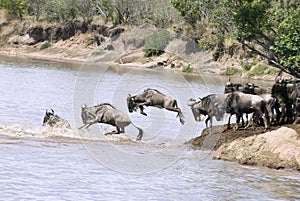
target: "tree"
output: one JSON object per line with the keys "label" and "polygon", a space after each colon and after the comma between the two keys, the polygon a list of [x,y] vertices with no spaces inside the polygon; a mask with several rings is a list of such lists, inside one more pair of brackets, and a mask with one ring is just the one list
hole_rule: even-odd
{"label": "tree", "polygon": [[186,21],[193,24],[198,20],[205,20],[208,26],[213,27],[218,38],[218,46],[223,42],[225,37],[234,35],[239,42],[245,47],[269,61],[270,65],[278,68],[283,71],[300,78],[299,65],[300,46],[299,43],[300,38],[299,31],[299,24],[300,22],[299,13],[300,2],[297,0],[221,0],[217,1],[209,0],[171,0],[172,4],[180,11],[181,15],[185,17]]}
{"label": "tree", "polygon": [[26,13],[26,8],[27,10],[28,5],[25,0],[0,0],[0,8],[3,8],[7,10],[9,14],[22,18],[25,13]]}
{"label": "tree", "polygon": [[286,19],[281,22],[278,27],[278,34],[276,38],[275,39],[275,43],[273,49],[278,56],[279,62],[279,63],[290,71],[299,78],[300,66],[300,8],[296,9],[294,9],[290,11]]}
{"label": "tree", "polygon": [[267,59],[270,65],[279,68],[279,69],[296,77],[300,78],[299,63],[300,46],[299,41],[300,40],[299,25],[300,18],[299,11],[299,3],[290,1],[263,0],[243,0],[236,9],[236,13],[234,16],[235,24],[237,28],[237,38],[243,45],[264,58]]}
{"label": "tree", "polygon": [[31,15],[34,15],[37,22],[38,21],[39,21],[41,16],[45,11],[45,5],[47,0],[26,0],[26,1],[28,4],[27,12]]}

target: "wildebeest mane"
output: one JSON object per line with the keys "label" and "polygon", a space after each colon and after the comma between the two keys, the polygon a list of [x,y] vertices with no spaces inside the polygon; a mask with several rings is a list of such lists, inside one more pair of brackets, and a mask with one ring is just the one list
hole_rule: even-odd
{"label": "wildebeest mane", "polygon": [[209,106],[212,102],[212,96],[214,95],[211,94],[206,96],[202,98],[201,97],[202,106],[205,108],[209,108]]}
{"label": "wildebeest mane", "polygon": [[96,106],[96,107],[103,106],[109,106],[113,108],[114,109],[116,109],[114,106],[109,103],[101,103]]}
{"label": "wildebeest mane", "polygon": [[164,95],[166,95],[156,89],[148,88],[143,91],[145,92],[151,90],[152,90],[160,94]]}

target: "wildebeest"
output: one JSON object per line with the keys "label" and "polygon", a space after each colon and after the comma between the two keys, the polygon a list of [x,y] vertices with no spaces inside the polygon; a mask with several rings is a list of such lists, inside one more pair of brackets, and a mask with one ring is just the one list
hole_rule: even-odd
{"label": "wildebeest", "polygon": [[50,111],[46,110],[45,115],[43,121],[43,126],[47,126],[47,125],[51,127],[64,128],[72,129],[71,128],[71,127],[68,121],[59,117],[58,115],[54,114],[54,110],[52,108]]}
{"label": "wildebeest", "polygon": [[258,95],[265,94],[270,94],[271,92],[271,88],[261,87],[254,84],[254,83],[253,83],[250,82],[246,83],[242,92],[250,94]]}
{"label": "wildebeest", "polygon": [[261,97],[257,95],[247,94],[240,92],[234,92],[229,94],[226,98],[224,102],[226,110],[227,111],[225,112],[230,114],[227,127],[230,128],[230,119],[233,114],[237,115],[236,116],[236,124],[235,129],[238,129],[238,124],[244,113],[249,114],[255,112],[258,116],[258,117],[263,119],[264,125],[266,130],[268,127],[268,123],[265,114],[267,114],[266,104],[265,100]]}
{"label": "wildebeest", "polygon": [[225,86],[224,93],[230,93],[235,91],[239,91],[244,93],[258,95],[262,94],[266,94],[271,93],[271,88],[262,87],[258,86],[253,83],[249,82],[243,85],[239,83],[233,83],[232,84],[231,79],[229,79]]}
{"label": "wildebeest", "polygon": [[183,115],[181,110],[178,106],[176,100],[170,97],[169,97],[155,89],[145,89],[143,93],[132,96],[129,94],[127,98],[127,104],[129,112],[131,113],[139,108],[140,109],[140,113],[146,116],[148,115],[143,111],[143,106],[151,106],[159,108],[164,108],[170,111],[172,111],[177,112],[181,123],[184,124],[184,122]]}
{"label": "wildebeest", "polygon": [[139,133],[137,137],[137,140],[141,140],[143,136],[143,130],[133,124],[127,114],[125,114],[121,111],[115,108],[115,107],[108,103],[104,103],[96,106],[89,107],[86,105],[82,106],[81,114],[82,120],[84,125],[79,128],[79,129],[83,128],[87,128],[96,123],[102,123],[111,125],[116,127],[116,131],[105,133],[105,135],[112,134],[116,134],[125,133],[125,127],[131,124],[136,128],[138,129]]}
{"label": "wildebeest", "polygon": [[297,98],[300,98],[300,86],[299,82],[282,79],[281,77],[277,77],[275,83],[272,88],[272,96],[276,98],[277,99],[280,106],[281,113],[281,117],[280,118],[279,123],[283,124],[284,123],[292,123],[294,120],[293,107],[295,107],[297,100]]}
{"label": "wildebeest", "polygon": [[206,120],[205,121],[206,127],[208,127],[208,121],[210,121],[210,127],[212,127],[212,120],[213,116],[215,116],[217,121],[220,121],[223,117],[225,113],[225,109],[218,106],[224,102],[224,101],[228,94],[211,94],[209,95],[204,97],[197,101],[194,99],[190,99],[188,104],[191,108],[194,117],[196,121],[200,121],[202,120],[201,115],[207,116]]}
{"label": "wildebeest", "polygon": [[230,78],[229,81],[226,83],[224,91],[225,95],[226,93],[230,93],[236,91],[243,91],[244,89],[244,88],[241,84],[237,83],[232,83]]}

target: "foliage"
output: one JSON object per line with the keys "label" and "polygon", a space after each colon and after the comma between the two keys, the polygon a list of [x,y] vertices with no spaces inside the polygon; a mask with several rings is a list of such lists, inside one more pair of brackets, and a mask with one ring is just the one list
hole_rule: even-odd
{"label": "foliage", "polygon": [[146,57],[157,56],[161,55],[166,47],[169,41],[170,34],[168,30],[163,29],[163,30],[156,32],[151,35],[146,39],[145,44],[143,50],[145,53],[145,55]]}
{"label": "foliage", "polygon": [[249,49],[254,53],[264,58],[273,66],[292,75],[300,78],[300,71],[299,67],[300,59],[300,34],[299,30],[300,16],[300,4],[299,0],[222,0],[218,1],[206,0],[170,0],[174,6],[186,20],[187,23],[195,24],[195,22],[201,20],[207,22],[207,29],[213,29],[212,34],[216,35],[218,39],[214,42],[217,44],[211,47],[219,46],[227,37],[235,36],[244,47]]}
{"label": "foliage", "polygon": [[39,50],[43,50],[48,48],[52,45],[47,41],[45,42],[40,46]]}
{"label": "foliage", "polygon": [[278,34],[276,38],[275,39],[275,44],[273,49],[279,56],[279,60],[280,64],[281,64],[287,68],[292,69],[299,72],[300,70],[300,31],[299,33],[300,27],[300,8],[298,8],[293,10],[289,13],[288,17],[281,22],[278,27]]}
{"label": "foliage", "polygon": [[96,50],[92,52],[91,55],[93,57],[99,56],[104,54],[105,52],[102,50]]}
{"label": "foliage", "polygon": [[14,16],[22,18],[23,16],[26,12],[27,7],[29,6],[26,0],[0,0],[0,8],[3,8],[7,10],[9,14]]}
{"label": "foliage", "polygon": [[182,68],[182,72],[187,73],[191,73],[193,70],[194,69],[189,66],[183,66]]}
{"label": "foliage", "polygon": [[242,72],[236,68],[234,67],[227,67],[225,71],[225,75],[231,76],[234,75],[241,75]]}
{"label": "foliage", "polygon": [[251,69],[252,65],[251,63],[246,63],[242,62],[242,67],[245,71],[249,71]]}
{"label": "foliage", "polygon": [[255,67],[254,68],[254,69],[249,72],[250,77],[251,76],[260,75],[266,74],[266,73],[269,68],[268,66],[263,65],[259,65]]}

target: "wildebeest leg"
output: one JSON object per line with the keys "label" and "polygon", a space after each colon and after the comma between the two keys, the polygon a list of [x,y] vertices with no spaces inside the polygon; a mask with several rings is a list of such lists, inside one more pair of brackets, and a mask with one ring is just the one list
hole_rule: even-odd
{"label": "wildebeest leg", "polygon": [[[249,128],[251,125],[253,129],[254,124],[253,121],[254,116],[253,118],[254,114],[255,113],[251,113],[249,116],[249,120],[247,120],[248,122],[246,126],[245,125],[245,129]],[[247,113],[247,117],[248,119],[248,115]]]}
{"label": "wildebeest leg", "polygon": [[147,116],[147,115],[144,111],[143,112],[144,108],[141,104],[141,106],[139,106],[140,112],[141,114]]}
{"label": "wildebeest leg", "polygon": [[119,134],[120,134],[120,129],[117,125],[116,127],[116,131],[108,132],[103,135],[106,135]]}
{"label": "wildebeest leg", "polygon": [[265,130],[267,130],[268,126],[267,120],[263,113],[261,111],[257,111],[257,112],[259,116],[259,118],[262,118],[264,123]]}
{"label": "wildebeest leg", "polygon": [[239,124],[241,116],[240,114],[236,114],[236,125],[234,127],[234,131],[238,130],[239,126]]}
{"label": "wildebeest leg", "polygon": [[229,118],[228,119],[227,129],[229,130],[230,128],[230,122],[231,116],[234,114],[230,114]]}
{"label": "wildebeest leg", "polygon": [[205,120],[206,129],[208,126],[208,120],[210,123],[210,127],[212,127],[212,119],[209,115]]}
{"label": "wildebeest leg", "polygon": [[77,129],[87,128],[86,129],[92,125],[96,123],[98,123],[98,119],[93,120],[95,121],[89,121],[91,122],[87,123]]}
{"label": "wildebeest leg", "polygon": [[183,115],[180,108],[171,107],[167,107],[164,109],[168,109],[166,110],[177,112],[180,119],[181,124],[184,124],[185,122],[183,118]]}

